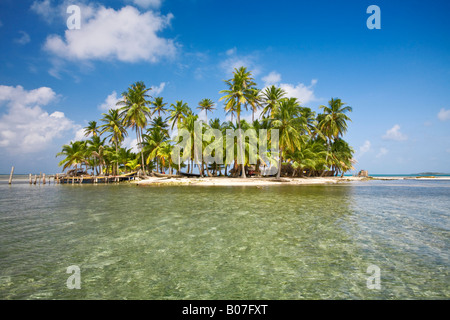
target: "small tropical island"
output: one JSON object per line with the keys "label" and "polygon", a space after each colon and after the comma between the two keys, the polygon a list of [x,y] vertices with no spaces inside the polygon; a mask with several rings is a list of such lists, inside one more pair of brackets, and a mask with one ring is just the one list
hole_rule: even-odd
{"label": "small tropical island", "polygon": [[[239,178],[233,184],[247,184],[245,178],[253,177],[251,184],[264,184],[270,176],[274,182],[288,182],[281,177],[302,178],[310,183],[314,177],[327,178],[314,181],[326,183],[336,181],[333,177],[343,177],[345,172],[354,169],[353,148],[342,138],[347,130],[347,122],[351,120],[347,114],[353,110],[338,98],[332,98],[326,106],[319,106],[322,112],[317,114],[309,108],[303,106],[296,98],[288,97],[283,89],[273,85],[262,90],[258,89],[251,72],[244,67],[235,68],[232,79],[225,80],[226,89],[220,91],[226,114],[230,116],[230,121],[222,121],[217,118],[199,122],[199,117],[188,104],[180,100],[169,105],[162,97],[152,97],[150,88],[143,82],[133,83],[122,95],[122,99],[97,121],[90,121],[84,132],[87,139],[64,145],[57,156],[64,157],[58,164],[66,171],[66,182],[73,181],[76,176],[79,182],[118,181],[123,181],[117,177],[127,177],[144,184],[161,183],[161,177],[165,180],[172,178],[183,184],[188,177],[211,179],[209,185],[226,184],[223,179],[219,182],[210,178]],[[223,155],[223,161],[208,162],[204,159],[198,160],[192,151],[186,158],[186,148],[182,151],[185,161],[175,161],[173,154],[180,141],[170,135],[173,130],[187,130],[193,140],[197,139],[194,126],[200,124],[200,135],[204,136],[209,128],[225,135],[231,130],[238,132],[255,132],[255,139],[233,139],[233,157]],[[258,154],[255,163],[251,163],[251,153],[262,141],[260,134],[277,129],[277,150],[269,147],[264,155]],[[128,135],[128,130],[134,131],[137,139],[138,153],[123,147],[122,143]],[[206,97],[198,103],[197,109],[205,112],[206,116],[215,109],[215,103]],[[251,123],[241,118],[244,111],[251,111]],[[203,137],[200,143],[203,154],[209,145]],[[265,142],[272,147],[273,134],[269,133]],[[212,146],[217,136],[208,140]],[[218,152],[217,147],[212,152],[213,157]],[[256,113],[260,113],[259,119],[254,118]]]}

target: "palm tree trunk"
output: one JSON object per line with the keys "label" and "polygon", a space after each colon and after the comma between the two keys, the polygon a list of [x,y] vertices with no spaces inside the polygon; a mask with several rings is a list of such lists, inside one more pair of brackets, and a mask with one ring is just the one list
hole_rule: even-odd
{"label": "palm tree trunk", "polygon": [[139,129],[137,126],[136,128],[137,142],[138,142],[140,150],[141,156],[141,160],[142,170],[145,176],[145,173],[146,175],[145,168],[143,152],[142,143],[141,139],[142,140]]}
{"label": "palm tree trunk", "polygon": [[280,147],[279,165],[279,169],[277,175],[277,179],[279,179],[281,175],[282,165],[282,148]]}
{"label": "palm tree trunk", "polygon": [[245,169],[244,157],[243,146],[242,136],[240,119],[240,115],[238,112],[237,117],[239,132],[239,139],[241,158],[242,174],[242,178],[246,178]]}

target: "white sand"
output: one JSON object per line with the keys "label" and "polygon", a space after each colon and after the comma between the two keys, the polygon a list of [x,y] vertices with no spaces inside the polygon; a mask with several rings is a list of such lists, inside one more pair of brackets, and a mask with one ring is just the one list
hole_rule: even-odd
{"label": "white sand", "polygon": [[181,178],[152,177],[144,180],[132,182],[140,186],[174,185],[210,186],[258,186],[281,185],[308,185],[327,184],[346,183],[371,180],[450,180],[450,177],[378,177],[374,178],[352,177],[327,177],[295,178],[285,177],[278,180],[274,178],[262,178],[250,177],[245,179],[241,178],[216,177],[194,178],[195,177],[189,178],[185,177]]}
{"label": "white sand", "polygon": [[279,185],[292,185],[325,184],[331,184],[345,182],[359,181],[364,180],[364,178],[356,177],[346,177],[342,178],[336,177],[324,177],[302,178],[282,178],[278,180],[274,178],[236,178],[216,177],[194,178],[168,178],[152,177],[135,183],[141,186],[152,185],[184,185],[207,186],[256,186]]}

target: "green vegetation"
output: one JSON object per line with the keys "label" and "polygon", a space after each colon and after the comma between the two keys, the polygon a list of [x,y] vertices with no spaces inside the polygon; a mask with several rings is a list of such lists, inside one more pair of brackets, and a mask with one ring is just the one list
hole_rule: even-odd
{"label": "green vegetation", "polygon": [[[193,151],[187,163],[173,163],[172,154],[177,143],[170,139],[169,131],[175,128],[186,129],[195,139],[194,126],[199,116],[182,100],[176,101],[168,108],[162,97],[151,98],[151,90],[142,82],[135,82],[124,92],[116,107],[103,114],[98,125],[96,121],[90,121],[85,129],[86,141],[74,141],[62,147],[62,151],[56,155],[65,157],[59,164],[64,170],[71,169],[80,170],[97,175],[113,175],[140,170],[145,175],[153,172],[168,173],[181,172],[192,173],[196,165],[201,176],[229,175],[246,177],[246,173],[261,175],[260,167],[278,163],[277,178],[285,175],[301,177],[305,176],[342,175],[353,168],[353,148],[342,138],[347,130],[347,122],[351,121],[347,113],[353,110],[338,98],[332,98],[326,106],[318,106],[322,112],[317,114],[309,108],[303,107],[296,98],[288,97],[286,92],[275,85],[259,91],[250,71],[243,67],[234,70],[232,79],[225,80],[227,89],[221,91],[225,112],[231,116],[231,121],[221,122],[219,118],[200,123],[203,135],[209,129],[218,129],[224,137],[227,129],[245,131],[253,128],[258,136],[261,129],[266,129],[269,134],[268,147],[271,142],[270,129],[278,129],[279,139],[279,153],[269,149],[266,157],[257,156],[256,166],[250,166],[250,152],[259,148],[249,139],[240,144],[234,142],[234,159],[227,159],[225,149],[223,163],[215,163],[196,162]],[[138,152],[123,148],[122,144],[128,133],[129,128],[136,133]],[[206,113],[213,112],[215,104],[211,99],[205,98],[198,103],[198,109]],[[241,118],[243,110],[252,110],[252,124]],[[201,144],[204,151],[213,140]],[[255,115],[260,111],[260,119],[255,119]],[[237,154],[241,155],[238,162]]]}

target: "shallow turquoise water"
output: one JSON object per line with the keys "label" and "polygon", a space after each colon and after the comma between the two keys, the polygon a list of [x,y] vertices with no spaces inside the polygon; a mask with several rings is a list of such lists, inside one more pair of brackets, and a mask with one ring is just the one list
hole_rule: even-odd
{"label": "shallow turquoise water", "polygon": [[[16,181],[11,187],[0,182],[0,299],[352,299],[391,299],[450,298],[450,183],[446,181],[375,181],[333,186],[209,187],[139,187],[127,185],[52,185],[30,186],[24,181]],[[66,268],[72,265],[80,266],[81,273],[81,290],[68,290]],[[375,264],[381,269],[381,290],[367,289],[367,266]]]}

